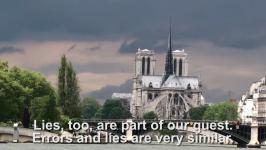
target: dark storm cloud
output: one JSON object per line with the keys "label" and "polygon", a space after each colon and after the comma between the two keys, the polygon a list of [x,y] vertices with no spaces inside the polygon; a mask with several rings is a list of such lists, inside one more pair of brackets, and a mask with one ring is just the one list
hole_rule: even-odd
{"label": "dark storm cloud", "polygon": [[7,46],[0,47],[0,54],[9,53],[23,53],[24,51],[24,49],[19,48],[7,45]]}
{"label": "dark storm cloud", "polygon": [[266,44],[266,1],[235,0],[231,1],[205,0],[198,1],[190,0],[166,0],[162,1],[156,0],[132,1],[126,0],[112,0],[108,1],[100,0],[89,0],[91,1],[78,0],[74,1],[70,0],[51,0],[41,1],[31,0],[23,1],[8,0],[0,2],[0,17],[1,21],[0,28],[0,41],[6,41],[22,39],[41,40],[48,40],[55,39],[59,40],[66,39],[78,40],[87,39],[108,39],[110,40],[128,37],[138,39],[130,44],[123,44],[120,49],[121,52],[135,52],[135,48],[141,46],[149,48],[163,48],[154,44],[160,41],[167,39],[168,29],[168,17],[172,16],[174,39],[179,40],[206,40],[220,46],[231,47],[243,49],[252,49]]}
{"label": "dark storm cloud", "polygon": [[74,50],[75,49],[77,45],[75,44],[71,45],[67,50],[68,52]]}
{"label": "dark storm cloud", "polygon": [[[122,43],[119,49],[120,52],[123,53],[130,53],[134,52],[135,53],[138,48],[144,49],[145,48],[149,49],[156,50],[156,52],[165,52],[168,46],[167,42],[166,40],[162,42],[157,41],[154,39],[152,39],[140,40],[139,39],[134,41],[130,43],[129,43],[126,41]],[[188,47],[189,46],[182,43],[174,43],[171,45],[175,48],[173,49],[183,49]],[[160,43],[161,44],[156,44],[156,43]]]}
{"label": "dark storm cloud", "polygon": [[90,51],[93,51],[101,49],[101,45],[99,44],[97,45],[88,49],[92,50]]}
{"label": "dark storm cloud", "polygon": [[93,47],[82,49],[78,49],[77,47],[79,46],[76,44],[74,44],[70,46],[67,50],[69,52],[74,50],[78,50],[81,51],[79,50],[85,51],[89,51],[87,50],[92,51],[93,51],[101,49],[101,45],[99,44]]}
{"label": "dark storm cloud", "polygon": [[238,94],[237,96],[231,91],[225,91],[224,89],[220,88],[208,89],[204,88],[203,91],[204,91],[203,94],[206,103],[215,103],[225,101],[231,99],[237,99],[239,98]]}
{"label": "dark storm cloud", "polygon": [[[121,73],[130,72],[131,70],[130,66],[124,64],[118,63],[103,63],[89,62],[91,63],[81,64],[73,64],[76,72],[80,72],[78,73],[85,72],[89,72],[99,74],[107,74],[107,76],[111,73]],[[58,65],[60,64],[50,64],[52,65],[47,65],[37,68],[39,69],[34,69],[41,72],[47,75],[54,73],[54,71],[58,69]],[[1,55],[1,51],[0,53]]]}
{"label": "dark storm cloud", "polygon": [[131,93],[132,91],[132,80],[127,80],[126,82],[120,85],[116,86],[112,86],[108,85],[104,87],[99,90],[90,92],[90,93],[85,94],[85,96],[90,96],[102,101],[107,100],[105,99],[111,98],[112,94],[115,93]]}

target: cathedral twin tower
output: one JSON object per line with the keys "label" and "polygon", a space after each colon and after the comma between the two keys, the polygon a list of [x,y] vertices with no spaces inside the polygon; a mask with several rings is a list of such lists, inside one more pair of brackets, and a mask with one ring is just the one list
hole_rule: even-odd
{"label": "cathedral twin tower", "polygon": [[204,99],[202,93],[200,82],[198,77],[192,76],[188,76],[188,65],[187,54],[182,50],[172,50],[171,27],[170,25],[170,29],[168,41],[168,48],[166,56],[165,63],[164,73],[160,75],[156,75],[155,71],[156,61],[155,54],[153,50],[143,49],[138,49],[135,58],[135,75],[133,79],[133,85],[132,98],[130,106],[131,112],[134,118],[142,118],[144,114],[152,111],[156,114],[158,118],[163,119],[178,119],[183,118],[186,112],[192,107],[196,107],[204,104]]}
{"label": "cathedral twin tower", "polygon": [[[171,24],[170,27],[168,42],[168,49],[166,57],[165,68],[165,73],[164,71],[165,77],[166,79],[172,74],[180,76],[187,76],[188,72],[188,68],[187,55],[184,51],[185,50],[178,50],[172,51],[172,41]],[[156,61],[154,51],[146,49],[143,50],[139,49],[136,55],[136,66],[135,75],[154,75],[155,73],[155,63]]]}
{"label": "cathedral twin tower", "polygon": [[[138,49],[138,52],[136,53],[135,64],[135,75],[155,75],[155,67],[156,61],[155,54],[153,50],[143,49],[144,50]],[[187,54],[183,51],[185,50],[175,50],[171,52],[173,57],[172,60],[172,66],[166,63],[165,72],[166,75],[175,74],[173,75],[182,76],[187,76],[188,72],[188,65]],[[169,69],[169,65],[171,68],[173,69]],[[173,71],[168,71],[168,70],[172,70]]]}

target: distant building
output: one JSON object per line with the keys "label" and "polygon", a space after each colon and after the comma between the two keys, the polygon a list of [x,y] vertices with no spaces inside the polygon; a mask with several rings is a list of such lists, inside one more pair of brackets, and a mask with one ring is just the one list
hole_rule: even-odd
{"label": "distant building", "polygon": [[244,94],[239,102],[238,106],[238,110],[239,116],[243,124],[244,123],[251,123],[255,119],[259,122],[266,122],[266,81],[265,77],[260,80],[260,81],[253,83],[250,87],[249,91],[245,94]]}
{"label": "distant building", "polygon": [[114,99],[126,99],[130,101],[131,101],[132,97],[132,94],[130,93],[113,93],[111,98]]}
{"label": "distant building", "polygon": [[155,54],[153,50],[143,49],[138,49],[135,58],[135,74],[133,80],[133,86],[131,106],[131,112],[134,118],[142,118],[143,114],[152,111],[156,113],[159,119],[179,119],[183,118],[185,113],[192,107],[196,107],[200,106],[204,104],[204,99],[202,95],[202,89],[201,84],[197,76],[188,76],[188,62],[187,55],[184,50],[176,50],[172,51],[171,30],[170,26],[170,30],[168,42],[168,49],[166,57],[165,68],[164,74],[160,75],[155,75],[155,71],[156,61]]}
{"label": "distant building", "polygon": [[113,93],[111,98],[114,99],[120,100],[120,101],[124,108],[127,108],[125,109],[130,110],[130,103],[132,99],[132,94],[130,93]]}

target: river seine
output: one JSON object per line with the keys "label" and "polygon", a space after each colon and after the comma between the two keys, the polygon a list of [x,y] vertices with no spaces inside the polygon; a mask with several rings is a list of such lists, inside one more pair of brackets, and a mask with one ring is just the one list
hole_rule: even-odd
{"label": "river seine", "polygon": [[213,150],[211,149],[220,150],[226,150],[237,149],[236,146],[232,145],[184,145],[180,146],[172,145],[165,145],[145,144],[15,144],[10,143],[6,144],[0,144],[0,150]]}

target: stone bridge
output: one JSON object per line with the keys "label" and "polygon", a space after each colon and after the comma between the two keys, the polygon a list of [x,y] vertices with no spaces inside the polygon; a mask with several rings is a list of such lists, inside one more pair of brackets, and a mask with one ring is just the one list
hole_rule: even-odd
{"label": "stone bridge", "polygon": [[[228,125],[230,128],[230,130],[207,129],[208,130],[218,133],[225,136],[230,135],[232,140],[238,143],[238,147],[259,147],[263,145],[266,145],[266,124],[253,123],[251,124],[238,124],[234,122],[229,122]],[[137,119],[138,120],[126,119],[97,119],[93,120],[83,120],[83,122],[86,122],[93,126],[97,126],[98,123],[101,122],[107,123],[114,122],[118,125],[118,131],[115,131],[119,134],[124,134],[128,135],[129,136],[143,134],[147,132],[151,131],[151,129],[147,128],[149,130],[140,130],[136,131],[128,130],[124,133],[121,132],[121,126],[123,122],[132,123],[143,122],[144,120]],[[14,128],[6,127],[0,127],[0,141],[5,142],[13,142],[14,138],[16,132],[15,132]],[[30,129],[20,128],[18,128],[17,132],[19,139],[18,137],[18,142],[32,142],[32,139],[34,130]],[[208,121],[204,120],[200,121],[190,120],[163,120],[163,128],[166,128],[168,123],[182,123],[186,122],[189,123],[190,128],[194,123],[199,123],[203,124],[203,128],[206,125],[215,121]],[[150,124],[154,122],[160,122],[160,120],[145,120],[147,127],[149,127],[149,123]],[[43,131],[42,130],[43,134],[51,136],[55,135],[55,134]]]}
{"label": "stone bridge", "polygon": [[[266,145],[266,124],[253,123],[251,124],[239,124],[235,122],[229,122],[228,126],[229,126],[230,130],[226,130],[210,129],[209,130],[225,136],[230,135],[231,135],[231,139],[236,142],[238,147],[261,147],[262,145]],[[138,119],[133,120],[131,119],[108,119],[100,120],[102,119],[90,120],[86,120],[85,118],[84,122],[88,122],[91,125],[97,125],[98,122],[115,122],[118,124],[118,128],[121,127],[121,123],[126,121],[133,122],[141,122],[144,120]],[[199,121],[193,120],[164,120],[164,122],[163,126],[166,128],[167,123],[172,122],[182,123],[180,122],[200,123],[207,125],[208,123],[212,123],[216,121],[212,121],[204,120]],[[143,134],[152,130],[150,129],[149,129],[145,131],[129,131],[133,133],[126,133],[127,135],[138,134]],[[158,120],[145,120],[147,124],[147,126],[153,122],[160,121]],[[119,134],[123,134],[119,131],[116,131],[121,133]]]}

